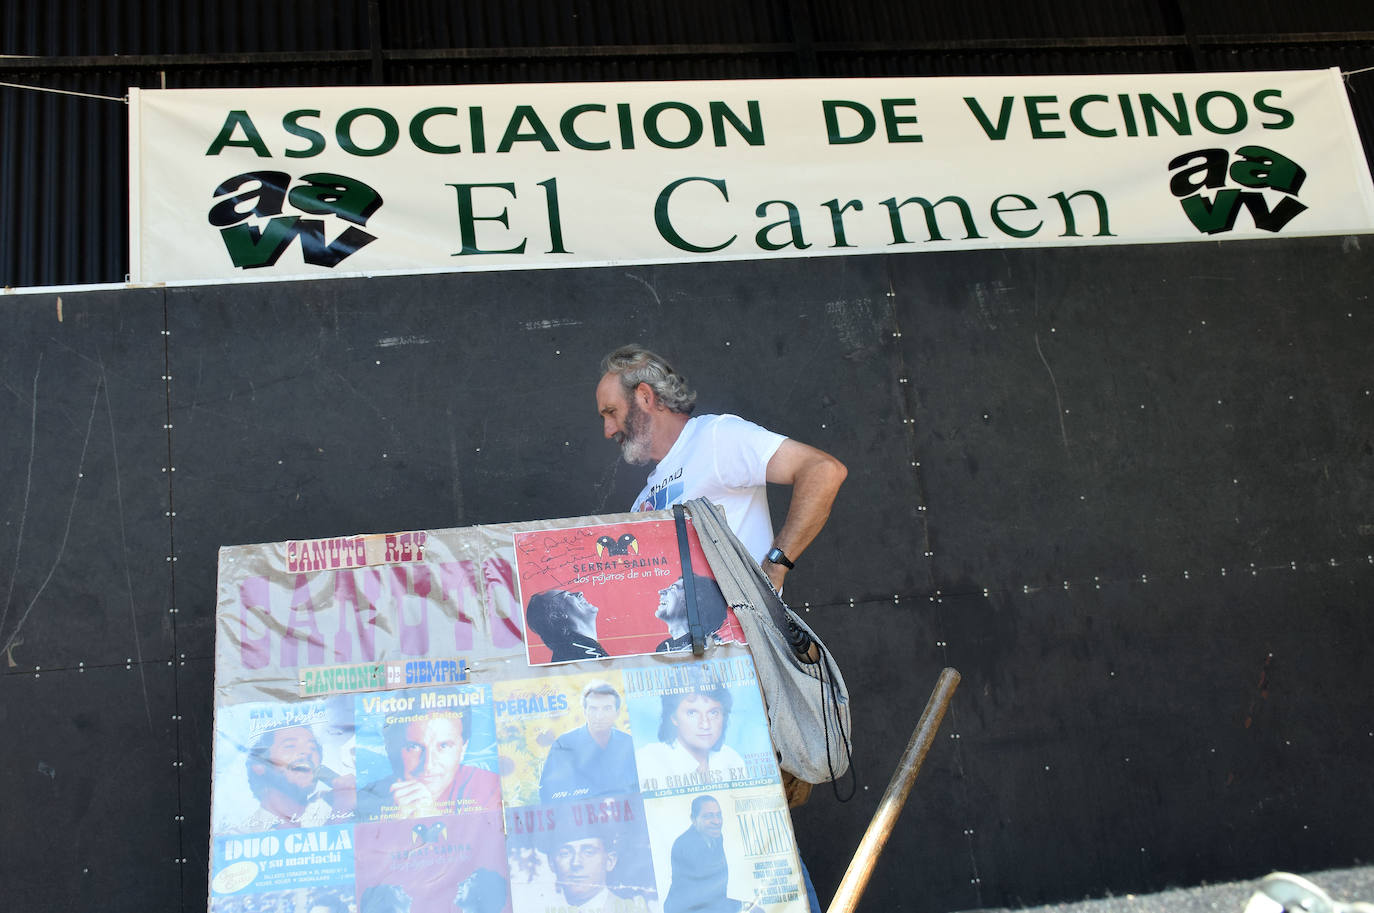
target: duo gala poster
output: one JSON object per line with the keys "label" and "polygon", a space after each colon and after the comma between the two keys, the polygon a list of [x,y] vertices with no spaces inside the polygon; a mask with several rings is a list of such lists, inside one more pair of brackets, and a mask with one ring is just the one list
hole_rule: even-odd
{"label": "duo gala poster", "polygon": [[[682,572],[673,520],[659,513],[235,547],[221,549],[210,851],[210,912],[260,913],[693,913],[804,913],[795,845],[752,661],[724,604],[706,655],[698,660],[676,639]],[[557,659],[555,634],[523,636],[540,594],[575,593],[592,608],[566,621],[573,634],[600,645],[596,655]],[[719,593],[693,534],[692,570],[699,596]]]}

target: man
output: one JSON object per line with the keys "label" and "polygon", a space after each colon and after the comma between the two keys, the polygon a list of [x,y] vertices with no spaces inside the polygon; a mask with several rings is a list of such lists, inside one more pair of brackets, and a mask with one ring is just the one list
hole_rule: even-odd
{"label": "man", "polygon": [[581,700],[586,724],[559,736],[550,747],[540,778],[540,799],[546,805],[555,801],[631,793],[638,787],[632,736],[614,727],[621,708],[621,696],[610,683],[595,679],[582,688]]}
{"label": "man", "polygon": [[558,589],[550,589],[531,596],[526,612],[527,627],[536,633],[551,652],[551,663],[606,657],[608,653],[597,640],[596,620],[599,609],[580,592],[571,592]]}
{"label": "man", "polygon": [[697,680],[686,686],[669,689],[661,696],[661,713],[657,740],[640,748],[636,758],[639,770],[656,784],[645,789],[708,783],[742,776],[746,766],[742,758],[734,748],[724,744],[733,700],[730,690],[714,680]]}
{"label": "man", "polygon": [[338,801],[343,795],[336,796],[326,781],[332,773],[322,767],[322,747],[309,726],[290,726],[263,732],[250,748],[246,762],[249,787],[260,805],[235,831],[255,832],[273,829],[321,826],[351,820],[353,807],[351,789],[347,802]]}
{"label": "man", "polygon": [[648,913],[648,906],[643,897],[637,894],[622,896],[612,892],[608,886],[608,879],[618,863],[618,856],[612,839],[605,833],[584,829],[571,835],[567,839],[556,841],[550,848],[549,857],[556,879],[556,890],[563,896],[564,906],[550,906],[546,913]]}
{"label": "man", "polygon": [[[697,398],[684,379],[661,356],[632,344],[618,349],[603,358],[596,398],[605,436],[620,444],[623,458],[633,465],[656,464],[631,510],[657,510],[701,496],[723,506],[729,525],[761,565],[775,588],[781,591],[786,574],[823,527],[847,470],[839,460],[820,450],[769,431],[734,415],[691,415]],[[766,482],[793,487],[786,519],[775,537],[766,496]]]}
{"label": "man", "polygon": [[358,793],[360,817],[365,820],[388,820],[429,817],[500,808],[499,778],[497,774],[462,763],[471,725],[471,707],[465,707],[460,711],[441,711],[385,726],[385,741],[395,776],[375,782]]}
{"label": "man", "polygon": [[[657,646],[655,652],[678,652],[692,649],[683,577],[679,577],[675,582],[660,590],[655,616],[666,624],[668,637]],[[727,608],[719,586],[714,579],[693,573],[694,587],[703,631],[711,641],[720,642],[743,639],[742,635],[731,626],[726,630]]]}
{"label": "man", "polygon": [[[656,464],[631,510],[657,510],[701,496],[723,507],[728,525],[749,550],[780,594],[788,571],[822,529],[848,469],[829,453],[776,434],[734,415],[691,416],[697,396],[683,377],[658,355],[637,345],[625,345],[603,358],[596,397],[605,437],[620,443],[623,459],[634,465]],[[766,483],[791,485],[793,494],[781,529],[774,535],[766,495]],[[783,778],[790,805],[802,804],[810,792],[809,785],[787,775]],[[820,908],[804,862],[801,870],[813,912]]]}
{"label": "man", "polygon": [[728,867],[722,839],[723,815],[719,802],[711,795],[696,796],[691,805],[691,826],[675,840],[670,854],[671,876],[669,891],[664,902],[664,913],[757,913],[762,910],[756,901],[746,902],[727,897]]}

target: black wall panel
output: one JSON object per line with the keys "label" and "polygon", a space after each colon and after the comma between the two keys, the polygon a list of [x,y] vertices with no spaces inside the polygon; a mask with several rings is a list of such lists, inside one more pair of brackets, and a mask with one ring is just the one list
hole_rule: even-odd
{"label": "black wall panel", "polygon": [[171,649],[171,596],[168,586],[169,540],[166,406],[162,304],[159,292],[132,292],[121,295],[34,296],[4,301],[0,339],[0,424],[7,440],[0,454],[0,513],[5,521],[0,543],[0,647],[12,669],[99,667],[168,656]]}
{"label": "black wall panel", "polygon": [[205,909],[209,894],[208,873],[213,727],[213,660],[208,657],[185,657],[179,653],[176,664],[177,712],[177,731],[176,748],[178,764],[179,836],[180,851],[176,877],[183,900],[179,908],[165,908],[197,911]]}
{"label": "black wall panel", "polygon": [[0,679],[0,720],[6,733],[0,753],[3,764],[5,824],[0,829],[0,869],[11,909],[100,910],[112,913],[204,909],[204,895],[187,900],[181,891],[182,857],[204,869],[204,844],[184,852],[178,779],[173,672],[169,659],[137,665],[6,674]]}
{"label": "black wall panel", "polygon": [[1374,271],[1364,238],[942,254],[429,276],[87,293],[34,296],[5,302],[0,593],[6,593],[0,722],[23,737],[0,740],[0,790],[11,825],[0,830],[0,875],[14,903],[33,908],[107,908],[111,873],[121,872],[120,909],[200,909],[205,897],[216,547],[225,544],[622,511],[643,480],[603,439],[593,400],[599,356],[624,341],[641,340],[670,354],[699,388],[702,411],[735,411],[839,455],[852,469],[828,526],[789,580],[788,594],[830,642],[854,693],[856,787],[844,804],[825,786],[795,816],[800,844],[824,899],[834,890],[943,665],[965,678],[862,908],[937,911],[1037,903],[1349,865],[1369,858],[1374,747],[1370,718],[1374,522],[1368,519],[1374,440],[1369,293]]}
{"label": "black wall panel", "polygon": [[[173,675],[174,625],[169,525],[163,307],[160,292],[23,297],[4,301],[0,342],[0,422],[5,441],[0,457],[0,670],[0,765],[5,823],[0,829],[0,879],[9,897],[50,909],[175,909],[181,902],[176,863],[180,826]],[[130,879],[146,882],[145,891],[128,894]]]}
{"label": "black wall panel", "polygon": [[[1149,574],[1218,574],[1223,567],[1271,566],[1347,557],[1367,542],[1374,460],[1374,403],[1366,367],[1374,320],[1360,275],[1370,255],[1354,237],[1343,244],[1299,244],[1281,250],[1265,245],[1186,245],[1170,248],[1119,248],[1084,257],[1073,251],[1009,252],[993,260],[954,256],[952,264],[983,262],[990,269],[930,269],[908,259],[897,283],[918,315],[916,327],[901,339],[916,369],[918,450],[929,453],[921,472],[930,493],[937,577],[951,587],[1046,585]],[[947,395],[951,376],[978,379],[965,397]]]}

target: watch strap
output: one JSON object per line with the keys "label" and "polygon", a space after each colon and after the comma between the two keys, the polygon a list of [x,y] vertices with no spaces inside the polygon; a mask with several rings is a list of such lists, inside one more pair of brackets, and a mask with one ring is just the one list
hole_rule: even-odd
{"label": "watch strap", "polygon": [[765,557],[766,561],[786,567],[790,570],[794,569],[795,565],[780,548],[773,546]]}

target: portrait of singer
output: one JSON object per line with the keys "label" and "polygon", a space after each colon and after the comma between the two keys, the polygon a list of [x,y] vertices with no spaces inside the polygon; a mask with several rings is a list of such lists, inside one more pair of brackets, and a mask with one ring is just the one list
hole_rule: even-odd
{"label": "portrait of singer", "polygon": [[540,800],[546,804],[560,800],[637,792],[637,782],[633,738],[615,726],[622,704],[622,697],[608,681],[594,680],[585,685],[580,696],[585,724],[559,736],[550,747],[540,776]]}
{"label": "portrait of singer", "polygon": [[[684,581],[681,577],[660,591],[655,616],[666,625],[669,637],[656,646],[655,652],[674,652],[692,649]],[[693,583],[703,633],[710,641],[725,624],[727,607],[719,586],[713,579],[693,573]]]}
{"label": "portrait of singer", "polygon": [[439,816],[461,812],[500,808],[499,776],[495,773],[463,763],[472,725],[471,707],[438,711],[384,726],[384,741],[393,774],[358,791],[358,812],[361,820],[388,820]]}
{"label": "portrait of singer", "polygon": [[606,829],[592,829],[574,832],[553,840],[548,849],[548,857],[556,879],[556,892],[562,896],[562,903],[545,905],[546,913],[652,913],[642,894],[615,884],[616,868],[620,861],[613,832]]}
{"label": "portrait of singer", "polygon": [[643,746],[636,752],[636,760],[641,776],[656,775],[662,785],[664,778],[687,777],[690,783],[715,782],[743,775],[744,761],[735,749],[725,744],[732,702],[731,692],[719,683],[699,674],[694,676],[692,688],[661,695],[661,710],[657,741]]}
{"label": "portrait of singer", "polygon": [[561,662],[605,657],[609,655],[598,641],[596,624],[598,608],[581,593],[552,589],[537,593],[532,596],[526,609],[526,625],[529,630],[533,630],[552,653],[551,662]]}
{"label": "portrait of singer", "polygon": [[723,814],[719,802],[711,795],[696,796],[691,805],[691,824],[674,842],[670,855],[671,871],[670,887],[663,906],[665,913],[759,913],[763,908],[755,901],[742,901],[727,897],[728,866],[723,844]]}
{"label": "portrait of singer", "polygon": [[332,825],[352,820],[355,801],[353,777],[340,777],[322,765],[322,746],[310,726],[289,726],[262,732],[250,747],[245,761],[249,788],[259,804],[252,814],[234,830],[240,832],[255,832],[274,829]]}

